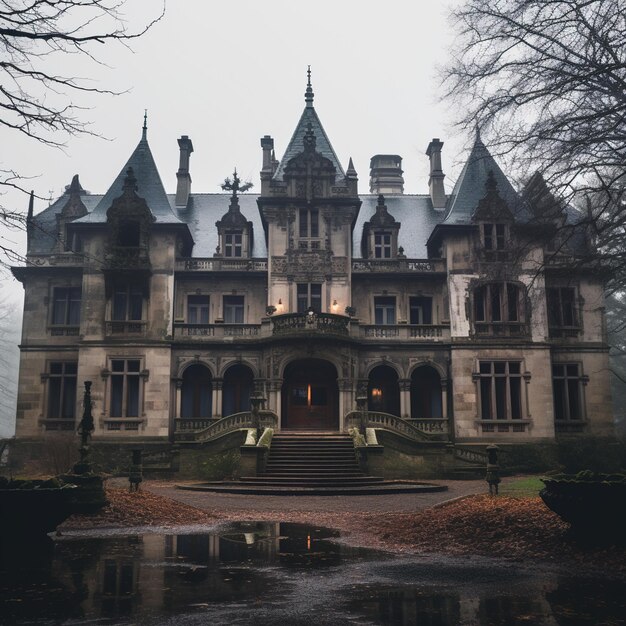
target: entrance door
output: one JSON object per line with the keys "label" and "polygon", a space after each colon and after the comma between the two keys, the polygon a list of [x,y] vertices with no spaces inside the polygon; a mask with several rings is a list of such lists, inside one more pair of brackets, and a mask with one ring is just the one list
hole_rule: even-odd
{"label": "entrance door", "polygon": [[337,376],[335,368],[329,363],[319,360],[311,359],[292,363],[286,368],[282,393],[282,429],[319,430],[338,430],[338,401]]}

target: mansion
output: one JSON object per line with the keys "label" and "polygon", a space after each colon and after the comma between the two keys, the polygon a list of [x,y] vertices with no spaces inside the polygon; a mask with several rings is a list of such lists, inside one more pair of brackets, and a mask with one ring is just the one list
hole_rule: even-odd
{"label": "mansion", "polygon": [[81,416],[83,381],[92,381],[96,441],[175,441],[179,433],[200,432],[213,422],[250,411],[251,398],[259,398],[263,410],[274,414],[278,431],[346,431],[358,413],[367,410],[374,423],[438,434],[459,443],[552,441],[561,433],[605,435],[613,431],[602,281],[593,272],[571,271],[568,261],[591,243],[583,232],[564,240],[560,227],[572,218],[571,209],[559,206],[538,174],[521,191],[514,188],[478,135],[452,191],[445,194],[441,140],[433,139],[425,150],[431,166],[427,194],[405,194],[401,156],[377,153],[370,161],[369,193],[365,193],[351,160],[338,158],[314,108],[314,95],[309,79],[303,113],[281,160],[276,159],[271,135],[260,138],[260,194],[251,194],[235,173],[222,194],[193,192],[190,165],[194,146],[188,135],[178,138],[180,159],[174,195],[166,192],[149,146],[146,123],[136,147],[104,195],[86,193],[76,175],[62,196],[40,213],[29,210],[27,264],[13,269],[25,292],[16,431],[17,439],[40,439],[51,431],[74,431]]}

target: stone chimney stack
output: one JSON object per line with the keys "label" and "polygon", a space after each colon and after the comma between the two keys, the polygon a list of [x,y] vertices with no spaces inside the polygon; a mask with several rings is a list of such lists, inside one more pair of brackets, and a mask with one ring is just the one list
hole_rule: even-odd
{"label": "stone chimney stack", "polygon": [[177,174],[177,187],[175,201],[176,207],[186,207],[189,199],[192,181],[189,170],[190,155],[193,151],[193,145],[191,139],[186,135],[182,135],[178,140],[179,150],[180,148],[179,167]]}
{"label": "stone chimney stack", "polygon": [[372,156],[370,163],[370,193],[374,194],[393,195],[399,195],[404,193],[404,183],[402,165],[402,158],[398,155],[379,155]]}
{"label": "stone chimney stack", "polygon": [[275,170],[274,163],[274,139],[269,135],[264,135],[260,141],[263,155],[262,168],[260,173],[261,183],[261,193],[264,194],[268,193],[269,189],[269,183]]}
{"label": "stone chimney stack", "polygon": [[443,180],[444,181],[445,175],[442,170],[441,155],[441,150],[444,144],[437,138],[433,138],[429,144],[426,153],[430,160],[429,191],[434,209],[444,209],[446,204],[446,199]]}

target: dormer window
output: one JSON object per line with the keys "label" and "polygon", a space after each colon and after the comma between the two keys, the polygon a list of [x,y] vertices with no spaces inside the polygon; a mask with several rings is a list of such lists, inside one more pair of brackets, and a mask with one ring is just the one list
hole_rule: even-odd
{"label": "dormer window", "polygon": [[224,257],[243,257],[243,232],[240,230],[227,230],[224,235]]}
{"label": "dormer window", "polygon": [[139,222],[134,220],[120,220],[117,241],[117,245],[123,247],[140,247],[140,235],[141,231]]}
{"label": "dormer window", "polygon": [[374,232],[374,257],[377,259],[388,259],[392,258],[392,233],[388,231]]}
{"label": "dormer window", "polygon": [[483,235],[483,246],[486,251],[503,251],[506,247],[506,224],[490,223],[485,223],[482,225]]}

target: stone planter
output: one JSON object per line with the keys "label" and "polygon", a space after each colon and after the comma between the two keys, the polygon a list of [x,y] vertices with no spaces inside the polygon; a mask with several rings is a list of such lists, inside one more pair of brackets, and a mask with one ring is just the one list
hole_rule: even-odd
{"label": "stone planter", "polygon": [[54,486],[51,481],[35,480],[31,481],[7,481],[0,486],[0,532],[8,538],[17,537],[43,535],[54,530],[59,524],[72,514],[72,505],[74,492],[76,488],[72,485]]}
{"label": "stone planter", "polygon": [[553,478],[542,479],[545,485],[540,495],[545,504],[564,520],[570,523],[574,531],[588,533],[590,539],[605,537],[617,538],[623,535],[624,522],[626,518],[626,476],[618,474],[597,474],[590,472],[582,472],[576,475],[560,475]]}

